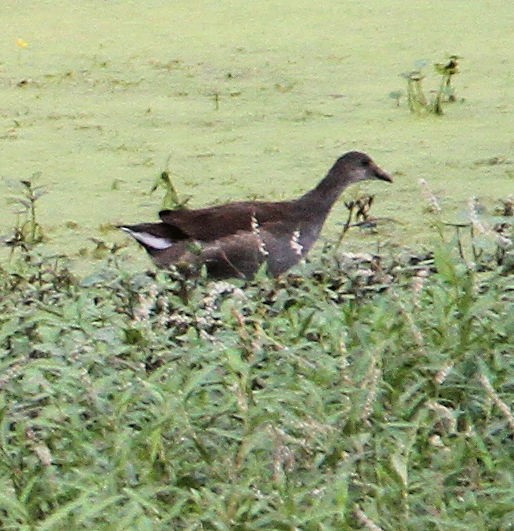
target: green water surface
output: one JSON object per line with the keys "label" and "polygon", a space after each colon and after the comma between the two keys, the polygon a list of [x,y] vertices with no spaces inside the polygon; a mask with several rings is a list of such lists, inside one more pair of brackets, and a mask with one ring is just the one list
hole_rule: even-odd
{"label": "green water surface", "polygon": [[[29,179],[37,171],[48,192],[38,203],[38,216],[46,232],[48,249],[79,256],[78,251],[95,247],[90,237],[123,242],[124,236],[100,230],[106,224],[154,220],[162,197],[148,192],[170,155],[170,167],[180,193],[191,195],[190,207],[249,198],[278,200],[298,195],[313,186],[341,153],[355,149],[368,152],[378,164],[395,175],[395,184],[369,183],[347,192],[346,197],[365,191],[377,194],[373,214],[395,219],[370,237],[354,231],[349,247],[375,247],[377,239],[412,246],[429,238],[428,220],[418,180],[423,177],[438,196],[449,220],[465,217],[469,199],[475,195],[491,212],[497,200],[514,193],[514,91],[512,58],[514,17],[513,5],[503,0],[479,1],[306,1],[127,1],[6,0],[0,7],[0,190],[2,197],[1,234],[8,234],[17,221],[13,206],[8,204],[9,180]],[[398,109],[388,93],[405,88],[401,73],[412,68],[417,60],[427,59],[425,90],[436,89],[439,81],[430,64],[454,53],[463,57],[455,84],[459,101],[447,107],[444,117],[411,115],[403,101]],[[324,231],[324,238],[334,237],[346,215],[342,201],[335,208]],[[134,242],[125,252],[146,261]],[[81,260],[93,260],[89,252]]]}

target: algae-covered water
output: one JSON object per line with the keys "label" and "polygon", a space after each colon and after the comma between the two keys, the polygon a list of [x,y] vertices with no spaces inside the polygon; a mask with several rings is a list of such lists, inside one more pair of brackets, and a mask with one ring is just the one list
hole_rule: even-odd
{"label": "algae-covered water", "polygon": [[[17,221],[13,206],[8,203],[9,181],[27,179],[36,173],[48,192],[38,202],[38,215],[47,237],[46,247],[91,260],[92,238],[123,242],[124,236],[100,230],[104,225],[155,219],[162,197],[148,192],[168,161],[179,193],[191,196],[190,207],[246,198],[280,199],[295,196],[316,184],[337,157],[352,148],[367,152],[397,179],[394,186],[374,182],[348,192],[349,197],[364,190],[376,194],[373,214],[396,220],[381,227],[379,234],[365,237],[356,230],[349,245],[375,246],[377,238],[411,246],[428,239],[427,219],[418,182],[423,177],[438,196],[449,220],[464,216],[469,198],[475,195],[491,213],[496,202],[514,192],[513,44],[514,10],[505,0],[477,1],[329,1],[320,3],[304,0],[277,2],[129,0],[108,1],[6,1],[0,7],[0,124],[2,212],[0,234],[8,234]],[[458,101],[445,107],[444,117],[411,115],[403,99],[398,108],[389,93],[406,87],[401,73],[413,68],[416,61],[427,60],[425,90],[436,89],[439,81],[430,64],[455,53],[462,57],[460,74],[454,78]],[[341,201],[332,214],[323,235],[333,237],[347,214]],[[125,252],[142,258],[135,242]]]}

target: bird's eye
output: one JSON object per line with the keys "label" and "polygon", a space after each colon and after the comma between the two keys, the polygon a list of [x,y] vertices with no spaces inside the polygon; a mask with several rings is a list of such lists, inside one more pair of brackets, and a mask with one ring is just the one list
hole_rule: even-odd
{"label": "bird's eye", "polygon": [[368,167],[370,165],[370,161],[366,159],[364,160],[362,160],[361,165],[364,167]]}

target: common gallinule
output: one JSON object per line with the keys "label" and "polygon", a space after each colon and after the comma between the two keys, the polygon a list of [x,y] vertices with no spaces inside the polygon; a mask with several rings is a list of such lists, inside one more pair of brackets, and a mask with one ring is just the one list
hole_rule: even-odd
{"label": "common gallinule", "polygon": [[377,179],[392,182],[391,176],[375,164],[367,154],[356,152],[349,152],[338,159],[321,182],[312,190],[297,199],[277,202],[246,201],[193,210],[164,210],[159,212],[160,222],[123,225],[119,227],[137,240],[146,250],[158,266],[165,267],[173,265],[186,272],[198,272],[204,263],[209,276],[217,279],[232,277],[251,278],[265,261],[270,274],[276,276],[286,271],[305,257],[317,239],[330,209],[341,193],[350,184],[369,179]]}

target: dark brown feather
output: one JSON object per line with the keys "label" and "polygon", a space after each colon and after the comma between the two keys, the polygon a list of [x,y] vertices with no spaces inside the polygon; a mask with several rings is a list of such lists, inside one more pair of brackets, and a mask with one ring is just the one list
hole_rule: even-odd
{"label": "dark brown feather", "polygon": [[238,231],[251,231],[251,221],[253,216],[263,227],[270,221],[281,219],[289,213],[293,207],[294,201],[285,201],[283,202],[236,202],[223,205],[192,210],[164,210],[159,213],[159,217],[164,224],[178,229],[187,237],[203,241],[209,241],[233,234]]}

